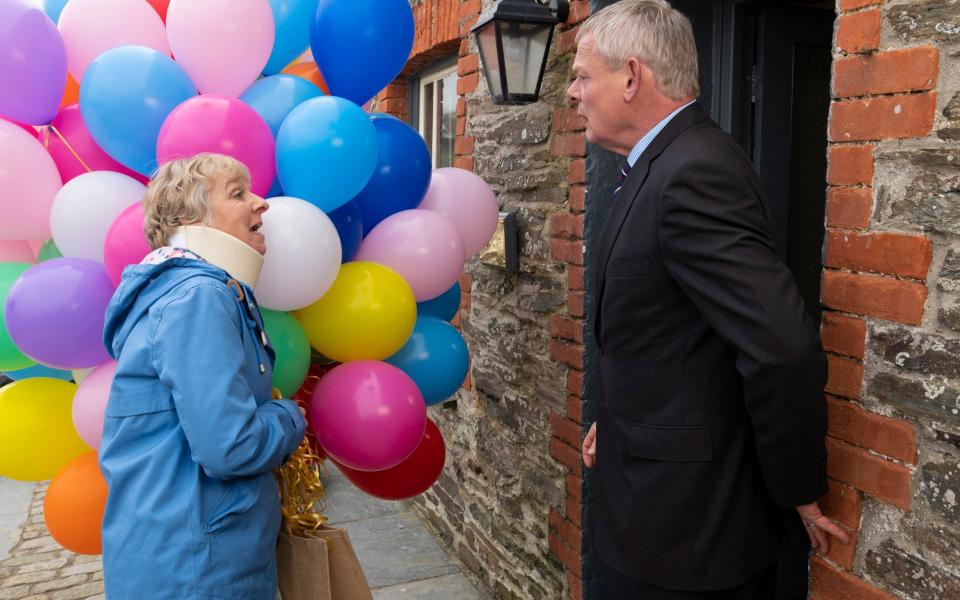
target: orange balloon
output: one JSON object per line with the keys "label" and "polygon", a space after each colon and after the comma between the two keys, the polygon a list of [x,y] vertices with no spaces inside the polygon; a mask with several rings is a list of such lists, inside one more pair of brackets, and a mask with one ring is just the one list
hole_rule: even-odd
{"label": "orange balloon", "polygon": [[50,484],[44,500],[44,516],[47,528],[55,540],[65,548],[79,554],[102,554],[101,526],[107,497],[108,488],[99,468],[96,451],[88,451],[72,461],[57,474]]}
{"label": "orange balloon", "polygon": [[79,85],[72,76],[68,75],[64,94],[60,106],[63,108],[79,102]]}
{"label": "orange balloon", "polygon": [[301,62],[292,64],[285,68],[282,73],[298,76],[312,83],[322,90],[326,95],[330,95],[330,91],[320,70],[314,62]]}

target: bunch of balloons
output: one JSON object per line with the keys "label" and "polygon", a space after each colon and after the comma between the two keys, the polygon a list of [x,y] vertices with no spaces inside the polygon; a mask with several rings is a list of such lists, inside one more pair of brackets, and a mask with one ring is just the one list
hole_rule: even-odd
{"label": "bunch of balloons", "polygon": [[[415,130],[393,116],[367,113],[362,106],[400,73],[413,45],[414,21],[408,0],[47,0],[43,11],[26,0],[0,0],[0,319],[0,371],[16,381],[0,389],[0,476],[24,480],[53,479],[44,505],[48,529],[61,544],[78,552],[99,553],[99,525],[107,490],[94,454],[102,435],[104,412],[116,367],[101,343],[104,313],[125,269],[149,253],[140,203],[150,174],[165,161],[209,151],[233,156],[249,167],[252,191],[270,198],[263,228],[269,247],[256,292],[277,357],[273,383],[286,396],[308,396],[308,419],[320,448],[360,488],[380,498],[401,499],[420,494],[436,481],[445,458],[443,439],[425,409],[452,396],[466,377],[469,352],[451,321],[459,309],[459,277],[465,262],[489,241],[497,222],[497,202],[491,189],[475,174],[455,168],[432,169],[429,149]],[[337,365],[308,379],[312,348]]]}

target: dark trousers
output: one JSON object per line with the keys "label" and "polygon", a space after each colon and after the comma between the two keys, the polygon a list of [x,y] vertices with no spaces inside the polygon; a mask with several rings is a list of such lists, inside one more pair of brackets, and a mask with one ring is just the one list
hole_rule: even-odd
{"label": "dark trousers", "polygon": [[783,509],[781,513],[784,527],[781,552],[777,560],[744,583],[734,588],[712,591],[691,592],[668,590],[640,582],[607,567],[599,582],[597,600],[806,600],[808,592],[808,580],[809,540],[796,511],[792,509]]}

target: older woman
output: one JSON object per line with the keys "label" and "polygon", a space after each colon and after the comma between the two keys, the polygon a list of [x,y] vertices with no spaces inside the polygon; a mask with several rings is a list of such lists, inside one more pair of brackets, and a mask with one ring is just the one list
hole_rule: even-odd
{"label": "older woman", "polygon": [[209,154],[164,164],[154,176],[143,201],[147,239],[155,249],[140,265],[128,267],[107,312],[104,339],[118,365],[108,404],[99,460],[110,489],[103,522],[103,556],[106,593],[111,600],[213,598],[274,600],[276,591],[275,545],[281,519],[276,482],[272,470],[297,448],[304,435],[305,421],[295,402],[271,399],[271,366],[273,355],[252,290],[267,247],[260,229],[268,204],[249,190],[249,176],[243,165],[228,157]]}

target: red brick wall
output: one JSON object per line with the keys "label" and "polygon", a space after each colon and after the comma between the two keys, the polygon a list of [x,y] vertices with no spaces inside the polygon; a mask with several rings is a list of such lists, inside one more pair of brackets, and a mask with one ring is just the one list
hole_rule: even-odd
{"label": "red brick wall", "polygon": [[939,52],[932,46],[880,52],[881,0],[839,0],[833,71],[833,98],[829,127],[827,220],[822,297],[825,308],[821,335],[829,357],[828,401],[830,425],[828,439],[830,490],[823,502],[825,512],[851,534],[850,546],[834,544],[829,554],[813,558],[811,597],[816,600],[889,599],[893,596],[866,583],[852,573],[860,524],[863,494],[906,511],[911,509],[911,466],[917,464],[917,431],[911,423],[873,413],[861,407],[867,318],[917,325],[923,321],[928,290],[926,280],[932,257],[932,242],[924,236],[874,228],[874,150],[879,141],[927,136],[931,132],[936,102],[935,91],[939,73]]}

